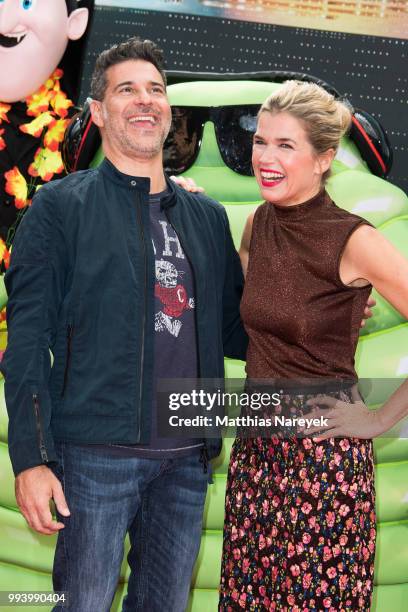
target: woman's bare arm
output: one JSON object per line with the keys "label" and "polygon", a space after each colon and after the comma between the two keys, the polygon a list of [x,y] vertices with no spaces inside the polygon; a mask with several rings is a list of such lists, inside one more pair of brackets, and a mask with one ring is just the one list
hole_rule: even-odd
{"label": "woman's bare arm", "polygon": [[358,228],[349,239],[340,264],[340,278],[346,284],[353,284],[360,279],[364,279],[372,284],[378,292],[400,312],[408,320],[408,260],[377,230],[369,226],[365,225]]}
{"label": "woman's bare arm", "polygon": [[[369,281],[383,297],[393,305],[408,320],[408,261],[380,232],[369,226],[362,226],[355,231],[350,238],[340,264],[340,278],[346,284],[353,285]],[[324,435],[320,435],[314,440],[318,441],[335,436],[353,436],[363,438],[375,437],[387,431],[408,414],[408,381],[405,381],[379,410],[369,410],[362,401],[351,405],[331,397],[317,397],[307,402],[312,409],[310,417],[323,417],[329,419]],[[321,426],[308,429],[304,428],[303,433],[310,435],[322,430]],[[330,410],[321,410],[321,406],[327,406]]]}
{"label": "woman's bare arm", "polygon": [[239,250],[239,254],[244,275],[245,278],[247,271],[249,256],[249,251],[251,239],[252,231],[253,220],[255,211],[248,216],[246,223],[243,233]]}

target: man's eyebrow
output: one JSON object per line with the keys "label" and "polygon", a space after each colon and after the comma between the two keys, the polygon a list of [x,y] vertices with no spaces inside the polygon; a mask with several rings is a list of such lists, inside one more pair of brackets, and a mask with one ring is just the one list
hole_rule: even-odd
{"label": "man's eyebrow", "polygon": [[[127,86],[133,86],[138,83],[137,82],[129,80],[127,81],[121,82],[116,85],[114,89],[115,90],[119,89],[120,87]],[[149,81],[148,83],[149,85],[158,86],[165,90],[165,88],[164,84],[159,82],[153,81]]]}

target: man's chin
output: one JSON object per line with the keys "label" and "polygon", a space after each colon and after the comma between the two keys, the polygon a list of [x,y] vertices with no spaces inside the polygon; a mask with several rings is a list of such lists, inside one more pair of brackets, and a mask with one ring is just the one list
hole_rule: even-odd
{"label": "man's chin", "polygon": [[126,143],[125,142],[125,146],[131,156],[134,155],[144,156],[148,159],[155,157],[162,154],[163,146],[164,142],[156,137],[154,140],[148,138],[142,139],[138,139],[138,141],[130,140]]}
{"label": "man's chin", "polygon": [[143,158],[147,160],[156,158],[161,155],[162,151],[162,146],[157,147],[149,146],[137,145],[139,146],[132,146],[128,148],[126,152],[124,152],[126,156],[131,157]]}

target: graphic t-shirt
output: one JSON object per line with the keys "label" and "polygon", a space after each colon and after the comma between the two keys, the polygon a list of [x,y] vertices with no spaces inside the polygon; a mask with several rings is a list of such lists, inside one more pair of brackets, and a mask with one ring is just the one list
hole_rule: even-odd
{"label": "graphic t-shirt", "polygon": [[116,454],[156,458],[160,457],[167,458],[191,453],[202,448],[203,444],[200,440],[175,438],[159,438],[157,433],[158,409],[155,390],[159,379],[185,378],[196,379],[198,375],[197,345],[196,337],[194,283],[192,269],[176,233],[161,206],[161,199],[167,195],[167,191],[157,194],[151,194],[149,198],[150,224],[153,251],[155,256],[155,297],[154,390],[152,408],[152,430],[150,445],[109,445],[109,449]]}
{"label": "graphic t-shirt", "polygon": [[155,261],[155,378],[197,378],[197,351],[195,321],[195,304],[193,274],[188,260],[182,248],[179,238],[169,222],[165,213],[161,208],[161,198],[164,194],[150,195],[149,209],[150,213],[150,228]]}

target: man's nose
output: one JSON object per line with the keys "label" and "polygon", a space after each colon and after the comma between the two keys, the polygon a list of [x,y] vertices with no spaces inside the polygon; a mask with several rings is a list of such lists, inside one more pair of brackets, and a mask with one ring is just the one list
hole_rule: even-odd
{"label": "man's nose", "polygon": [[147,105],[151,104],[152,99],[150,94],[148,90],[144,88],[140,88],[140,89],[136,91],[135,99],[137,103],[143,105]]}
{"label": "man's nose", "polygon": [[19,10],[18,12],[19,3],[14,0],[6,0],[0,4],[0,34],[7,34],[13,31],[18,24],[19,20]]}

